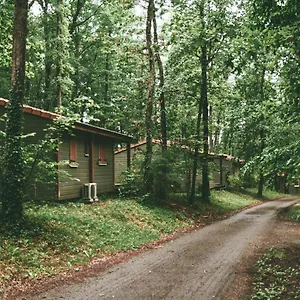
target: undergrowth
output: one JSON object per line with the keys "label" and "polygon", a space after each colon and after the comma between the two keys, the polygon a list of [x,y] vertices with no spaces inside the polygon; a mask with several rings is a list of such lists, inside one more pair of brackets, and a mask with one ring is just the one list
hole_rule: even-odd
{"label": "undergrowth", "polygon": [[287,216],[291,217],[294,220],[298,222],[300,222],[300,204],[295,204],[294,206],[287,211]]}
{"label": "undergrowth", "polygon": [[299,261],[299,249],[294,248],[288,249],[278,249],[270,248],[266,254],[261,257],[257,263],[257,274],[254,283],[254,295],[249,299],[254,300],[260,300],[283,299],[287,300],[292,299],[300,299],[300,266],[295,262]]}

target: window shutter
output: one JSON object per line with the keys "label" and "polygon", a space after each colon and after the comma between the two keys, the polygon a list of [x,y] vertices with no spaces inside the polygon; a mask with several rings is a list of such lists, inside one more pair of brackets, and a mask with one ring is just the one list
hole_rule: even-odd
{"label": "window shutter", "polygon": [[105,147],[103,146],[99,146],[99,150],[98,154],[99,164],[107,164],[106,158],[106,154]]}
{"label": "window shutter", "polygon": [[77,162],[77,145],[76,140],[72,139],[70,141],[70,161],[73,162]]}

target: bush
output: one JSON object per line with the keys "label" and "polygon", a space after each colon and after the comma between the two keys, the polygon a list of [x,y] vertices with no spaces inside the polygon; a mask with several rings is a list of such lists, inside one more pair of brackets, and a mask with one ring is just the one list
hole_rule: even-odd
{"label": "bush", "polygon": [[238,191],[242,190],[244,186],[244,182],[240,175],[239,174],[235,174],[233,175],[229,175],[227,181],[228,179],[228,187],[229,189]]}
{"label": "bush", "polygon": [[132,197],[136,197],[142,195],[144,190],[144,185],[142,179],[142,175],[139,173],[132,171],[126,171],[122,173],[122,177],[123,177],[122,183],[118,190],[119,192],[119,196],[122,197],[127,197],[131,196]]}

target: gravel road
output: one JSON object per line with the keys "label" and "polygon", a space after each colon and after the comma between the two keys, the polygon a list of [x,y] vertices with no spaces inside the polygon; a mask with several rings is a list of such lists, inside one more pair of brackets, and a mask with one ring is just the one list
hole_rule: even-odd
{"label": "gravel road", "polygon": [[165,299],[187,299],[191,300],[226,299],[225,292],[235,277],[235,269],[237,264],[242,258],[243,252],[250,247],[253,240],[270,230],[275,215],[278,209],[289,206],[299,201],[299,199],[289,197],[269,202],[243,211],[226,220],[218,222],[182,236],[175,240],[167,243],[158,249],[151,250],[141,254],[127,262],[114,266],[97,277],[87,278],[85,282],[57,287],[43,294],[30,298],[35,300],[40,299],[52,300],[56,299],[89,300],[115,299],[122,300]]}

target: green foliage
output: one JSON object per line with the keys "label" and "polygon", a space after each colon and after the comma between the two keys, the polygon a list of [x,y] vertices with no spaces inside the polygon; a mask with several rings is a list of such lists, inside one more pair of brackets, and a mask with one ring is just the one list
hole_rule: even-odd
{"label": "green foliage", "polygon": [[[156,202],[160,202],[161,198],[162,182],[164,182],[167,194],[178,192],[188,192],[188,183],[189,171],[191,167],[191,158],[187,150],[175,145],[168,147],[167,151],[164,157],[161,156],[161,146],[154,144],[153,151],[153,156],[150,171],[150,173],[153,178],[153,184],[150,198]],[[143,179],[143,154],[139,155],[134,155],[133,164],[130,172],[124,172],[122,185],[119,189],[120,195],[129,196],[135,196],[142,195],[145,191]],[[162,181],[161,178],[166,175],[166,180]]]}
{"label": "green foliage", "polygon": [[255,300],[287,299],[299,299],[299,284],[300,270],[299,266],[295,265],[293,261],[293,257],[289,257],[286,255],[295,255],[292,250],[270,248],[267,253],[260,258],[257,263],[257,273],[254,284],[254,293],[250,299]]}
{"label": "green foliage", "polygon": [[[0,69],[2,73],[4,70],[9,71],[4,67],[10,67],[11,65],[12,38],[13,18],[13,2],[11,1],[5,0],[1,0],[0,3],[0,54],[1,52],[0,59]],[[1,89],[4,88],[1,84]],[[5,74],[8,76],[11,74]]]}
{"label": "green foliage", "polygon": [[122,197],[134,197],[141,196],[144,192],[141,174],[137,173],[138,172],[125,171],[122,175],[123,179],[120,187],[119,188],[119,196]]}
{"label": "green foliage", "polygon": [[9,101],[7,112],[6,128],[5,143],[2,162],[3,162],[2,181],[2,189],[0,190],[1,194],[2,208],[1,216],[8,222],[15,222],[20,219],[22,219],[23,213],[23,203],[25,182],[24,156],[22,139],[23,129],[23,109],[21,105],[23,92],[19,86],[23,86],[21,82],[15,82],[12,88],[11,97],[13,100]]}
{"label": "green foliage", "polygon": [[240,175],[241,174],[236,174],[228,176],[228,185],[230,189],[230,190],[234,190],[239,191],[243,189],[244,187],[243,177],[242,179]]}
{"label": "green foliage", "polygon": [[242,169],[243,171],[238,173],[239,174],[229,175],[228,178],[228,186],[230,190],[233,190],[240,191],[247,188],[252,188],[256,185],[258,180],[257,179],[255,176],[251,175],[251,172],[244,171],[244,166]]}
{"label": "green foliage", "polygon": [[295,221],[300,222],[300,205],[298,204],[295,205],[291,208],[288,210],[287,215],[294,219]]}

